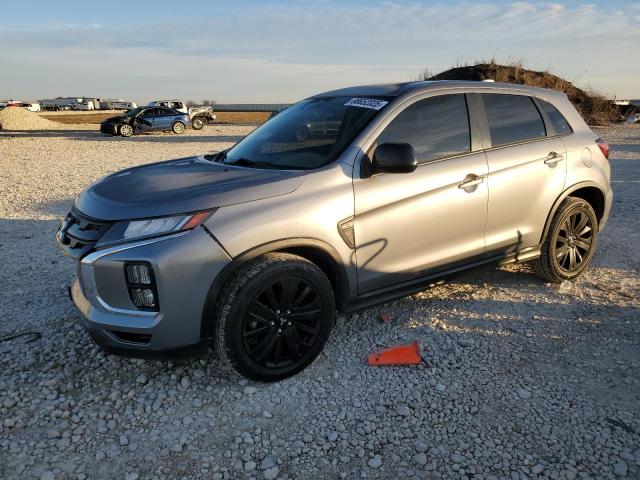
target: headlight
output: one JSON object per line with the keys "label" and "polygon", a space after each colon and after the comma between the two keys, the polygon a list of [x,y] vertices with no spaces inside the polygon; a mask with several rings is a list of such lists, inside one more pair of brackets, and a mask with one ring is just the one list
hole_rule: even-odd
{"label": "headlight", "polygon": [[159,236],[181,231],[189,230],[198,226],[208,219],[216,209],[189,214],[138,220],[124,221],[118,222],[112,226],[95,246],[100,247],[111,244]]}

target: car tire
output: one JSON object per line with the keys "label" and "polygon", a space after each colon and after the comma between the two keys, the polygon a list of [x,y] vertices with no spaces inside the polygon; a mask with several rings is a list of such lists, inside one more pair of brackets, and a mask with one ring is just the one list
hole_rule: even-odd
{"label": "car tire", "polygon": [[254,259],[239,269],[227,283],[222,293],[216,310],[215,341],[222,361],[230,365],[244,377],[254,380],[268,382],[277,381],[294,375],[305,368],[315,360],[328,340],[335,318],[335,300],[331,284],[323,272],[313,263],[299,256],[281,253],[271,253]]}
{"label": "car tire", "polygon": [[173,133],[178,134],[183,134],[186,128],[185,124],[182,122],[178,121],[174,123],[173,122],[172,129]]}
{"label": "car tire", "polygon": [[130,137],[134,134],[132,125],[124,124],[118,127],[118,134],[124,137]]}
{"label": "car tire", "polygon": [[553,219],[541,249],[541,256],[531,262],[535,273],[543,280],[554,283],[575,279],[585,271],[595,251],[598,233],[598,219],[591,205],[586,201],[580,198],[568,197],[560,205]]}
{"label": "car tire", "polygon": [[203,128],[204,124],[205,123],[203,118],[200,117],[196,117],[192,119],[192,128],[195,130],[200,130]]}

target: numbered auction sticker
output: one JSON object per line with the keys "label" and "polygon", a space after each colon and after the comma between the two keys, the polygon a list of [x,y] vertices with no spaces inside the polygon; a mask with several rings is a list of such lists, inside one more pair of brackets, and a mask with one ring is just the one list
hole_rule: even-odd
{"label": "numbered auction sticker", "polygon": [[368,98],[353,98],[346,103],[345,102],[345,106],[351,106],[379,110],[385,106],[389,102],[383,100]]}

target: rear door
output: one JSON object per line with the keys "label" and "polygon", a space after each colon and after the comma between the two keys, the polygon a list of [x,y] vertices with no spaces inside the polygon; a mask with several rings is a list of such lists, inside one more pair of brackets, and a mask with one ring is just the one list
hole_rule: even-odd
{"label": "rear door", "polygon": [[538,245],[548,215],[554,202],[563,190],[566,176],[566,150],[561,138],[547,133],[542,114],[533,98],[525,95],[491,93],[482,95],[491,147],[486,151],[489,168],[488,184],[489,192],[489,203],[486,234],[487,252],[513,251]]}
{"label": "rear door", "polygon": [[158,109],[157,129],[164,130],[170,130],[173,123],[175,121],[176,113],[173,109],[162,107]]}

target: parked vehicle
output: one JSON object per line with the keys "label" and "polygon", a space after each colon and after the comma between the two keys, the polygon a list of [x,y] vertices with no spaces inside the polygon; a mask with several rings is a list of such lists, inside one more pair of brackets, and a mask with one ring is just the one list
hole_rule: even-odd
{"label": "parked vehicle", "polygon": [[170,108],[188,114],[190,118],[192,127],[195,130],[201,130],[205,124],[213,122],[216,118],[216,116],[213,112],[212,107],[208,106],[200,106],[188,108],[185,103],[180,100],[174,100],[159,100],[150,102],[147,106],[160,106]]}
{"label": "parked vehicle", "polygon": [[216,115],[214,114],[211,106],[200,106],[189,108],[189,115],[191,122],[193,130],[201,130],[205,124],[212,123],[216,120]]}
{"label": "parked vehicle", "polygon": [[95,106],[93,101],[84,101],[76,104],[74,109],[80,111],[91,111],[95,110]]}
{"label": "parked vehicle", "polygon": [[162,107],[144,107],[142,108],[135,108],[128,111],[123,115],[111,117],[105,120],[101,123],[100,130],[103,133],[128,137],[134,134],[155,131],[172,131],[177,134],[182,134],[190,123],[188,115],[174,110]]}
{"label": "parked vehicle", "polygon": [[[440,81],[346,88],[307,98],[280,113],[225,152],[135,167],[108,176],[80,193],[56,235],[61,251],[79,261],[78,278],[69,292],[94,340],[110,352],[144,355],[175,353],[217,346],[221,359],[249,378],[271,382],[295,374],[315,360],[331,333],[336,307],[347,313],[421,290],[442,278],[479,265],[530,261],[535,272],[548,283],[574,279],[583,273],[592,259],[599,231],[605,227],[612,201],[607,144],[591,131],[564,94],[544,89],[496,83]],[[328,125],[318,137],[292,141],[300,124]]]}
{"label": "parked vehicle", "polygon": [[27,103],[22,105],[26,110],[33,112],[39,112],[41,111],[41,107],[39,103]]}
{"label": "parked vehicle", "polygon": [[134,102],[130,102],[123,101],[119,102],[112,102],[111,105],[112,109],[117,110],[128,110],[138,108],[137,104]]}
{"label": "parked vehicle", "polygon": [[0,108],[9,107],[15,107],[22,108],[29,111],[36,112],[41,112],[40,104],[36,103],[28,103],[17,101],[12,100],[7,103],[0,103]]}

